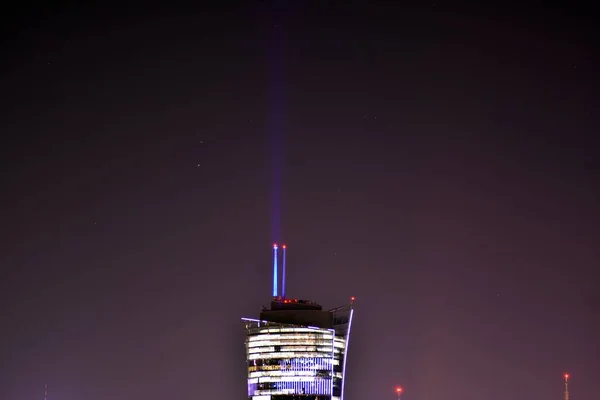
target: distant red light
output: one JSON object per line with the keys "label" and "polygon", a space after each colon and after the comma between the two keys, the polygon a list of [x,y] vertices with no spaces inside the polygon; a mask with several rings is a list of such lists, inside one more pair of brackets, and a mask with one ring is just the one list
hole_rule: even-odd
{"label": "distant red light", "polygon": [[403,391],[402,387],[397,387],[396,389],[396,393],[399,394],[401,394]]}
{"label": "distant red light", "polygon": [[278,247],[277,243],[274,243],[273,246],[273,248],[277,248]]}
{"label": "distant red light", "polygon": [[284,243],[282,246],[283,249],[286,249],[286,245]]}
{"label": "distant red light", "polygon": [[565,373],[564,376],[565,379],[568,379],[569,378],[569,374],[567,373]]}
{"label": "distant red light", "polygon": [[355,301],[355,297],[353,295],[351,298],[351,301]]}

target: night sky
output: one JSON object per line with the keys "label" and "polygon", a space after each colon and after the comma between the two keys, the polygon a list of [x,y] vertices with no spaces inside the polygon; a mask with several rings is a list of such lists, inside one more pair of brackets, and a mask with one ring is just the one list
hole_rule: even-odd
{"label": "night sky", "polygon": [[256,317],[271,295],[271,243],[287,242],[287,291],[291,296],[314,300],[331,309],[357,297],[347,370],[346,400],[395,399],[394,386],[404,386],[403,400],[562,400],[562,373],[570,371],[572,400],[594,400],[600,395],[600,150],[598,106],[600,60],[592,7],[567,9],[421,3],[330,1],[267,2],[250,0],[189,8],[171,4],[112,7],[74,6],[3,10],[0,75],[1,191],[0,250],[0,400],[41,400],[47,382],[50,400],[230,400],[246,398],[244,336],[240,317]]}

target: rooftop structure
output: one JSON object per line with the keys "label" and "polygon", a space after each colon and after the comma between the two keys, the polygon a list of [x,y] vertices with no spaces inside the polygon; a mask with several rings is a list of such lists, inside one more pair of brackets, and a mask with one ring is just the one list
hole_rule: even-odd
{"label": "rooftop structure", "polygon": [[286,246],[283,245],[283,266],[281,288],[281,295],[278,289],[278,245],[273,245],[273,296],[269,307],[264,307],[258,319],[244,318],[246,337],[246,361],[248,369],[248,400],[343,400],[347,353],[353,315],[353,297],[348,304],[332,309],[324,310],[322,306],[312,301],[285,297],[285,256]]}

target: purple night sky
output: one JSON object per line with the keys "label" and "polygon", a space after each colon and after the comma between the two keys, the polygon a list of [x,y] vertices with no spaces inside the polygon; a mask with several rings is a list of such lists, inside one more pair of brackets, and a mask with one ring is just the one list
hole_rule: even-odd
{"label": "purple night sky", "polygon": [[562,400],[562,373],[571,372],[571,400],[595,400],[600,395],[600,225],[599,48],[593,29],[598,16],[591,9],[463,8],[447,4],[382,2],[323,1],[276,2],[252,0],[194,9],[170,5],[121,8],[82,6],[3,10],[0,86],[2,171],[0,273],[0,400],[42,400],[46,382],[50,400],[230,400],[246,398],[244,337],[240,316],[255,317],[271,295],[272,242],[287,242],[287,293],[334,308],[357,296],[346,383],[346,400],[395,400],[395,385],[404,386],[403,400]]}

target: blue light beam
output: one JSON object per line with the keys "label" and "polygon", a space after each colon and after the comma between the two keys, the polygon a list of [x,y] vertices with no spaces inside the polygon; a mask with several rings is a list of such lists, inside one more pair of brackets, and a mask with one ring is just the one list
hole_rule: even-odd
{"label": "blue light beam", "polygon": [[277,244],[274,244],[273,247],[273,297],[277,297],[278,295],[278,248]]}

